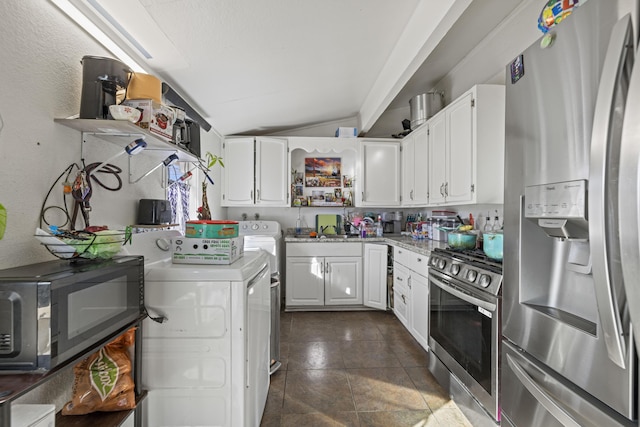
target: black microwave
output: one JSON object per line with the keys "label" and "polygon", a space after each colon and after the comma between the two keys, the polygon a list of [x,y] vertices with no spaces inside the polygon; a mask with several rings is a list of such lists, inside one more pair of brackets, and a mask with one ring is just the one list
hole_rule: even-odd
{"label": "black microwave", "polygon": [[84,260],[73,262],[62,260],[51,261],[0,270],[0,371],[22,371],[49,370],[81,353],[141,318],[144,312],[144,260],[142,256],[125,256],[102,261]]}

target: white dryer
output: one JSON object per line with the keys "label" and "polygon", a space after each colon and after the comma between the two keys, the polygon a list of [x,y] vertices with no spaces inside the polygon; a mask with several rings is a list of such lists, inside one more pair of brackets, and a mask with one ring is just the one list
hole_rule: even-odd
{"label": "white dryer", "polygon": [[175,264],[171,263],[170,240],[183,237],[178,231],[159,231],[133,235],[132,245],[125,248],[129,254],[145,255],[145,304],[151,316],[167,318],[162,324],[148,319],[143,323],[142,384],[148,391],[143,417],[147,426],[259,426],[266,402],[269,385],[270,273],[268,256],[263,251],[249,252],[231,265],[209,265]]}
{"label": "white dryer", "polygon": [[270,294],[271,300],[270,355],[270,374],[274,373],[281,367],[280,354],[280,313],[282,297],[281,293],[283,288],[284,279],[282,265],[282,230],[280,224],[276,221],[264,221],[257,220],[253,221],[239,221],[239,235],[243,237],[244,241],[244,249],[245,253],[249,251],[263,250],[269,255],[269,259],[271,274],[271,290]]}

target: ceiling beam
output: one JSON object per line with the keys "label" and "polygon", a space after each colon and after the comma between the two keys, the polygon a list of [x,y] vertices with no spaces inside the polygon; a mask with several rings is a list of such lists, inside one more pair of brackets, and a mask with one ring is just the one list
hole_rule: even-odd
{"label": "ceiling beam", "polygon": [[415,11],[400,37],[397,44],[368,94],[358,114],[359,127],[362,133],[366,133],[373,125],[417,70],[433,51],[446,34],[469,6],[473,0],[455,0],[452,4],[445,2],[423,1],[418,4]]}

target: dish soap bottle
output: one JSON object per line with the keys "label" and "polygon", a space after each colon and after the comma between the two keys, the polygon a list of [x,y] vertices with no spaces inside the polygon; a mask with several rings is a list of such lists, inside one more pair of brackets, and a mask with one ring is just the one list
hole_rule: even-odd
{"label": "dish soap bottle", "polygon": [[376,227],[376,236],[378,237],[382,237],[383,235],[383,229],[381,217],[382,216],[378,215]]}

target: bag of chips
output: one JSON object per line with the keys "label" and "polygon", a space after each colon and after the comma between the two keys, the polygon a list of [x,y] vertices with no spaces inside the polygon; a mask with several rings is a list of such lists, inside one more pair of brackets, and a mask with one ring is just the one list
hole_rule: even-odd
{"label": "bag of chips", "polygon": [[131,375],[132,365],[128,348],[134,343],[135,335],[135,328],[133,328],[106,345],[101,349],[78,363],[74,368],[75,377],[72,400],[66,403],[62,409],[62,415],[81,415],[101,411],[105,412],[135,409],[135,385]]}

